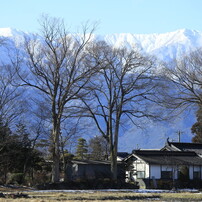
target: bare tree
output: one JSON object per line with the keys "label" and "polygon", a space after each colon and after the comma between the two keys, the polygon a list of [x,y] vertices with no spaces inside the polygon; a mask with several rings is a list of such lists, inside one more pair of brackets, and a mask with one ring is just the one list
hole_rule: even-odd
{"label": "bare tree", "polygon": [[[6,62],[8,63],[4,62],[5,58],[1,58],[0,65],[0,116],[1,122],[2,120],[5,125],[10,125],[10,127],[21,114],[25,111],[24,107],[25,105],[25,101],[23,101],[23,91],[18,88],[18,86],[13,85],[13,84],[17,77],[16,78],[16,73],[15,69],[13,69],[11,63],[10,65],[8,61]],[[0,38],[1,53],[3,54],[3,57],[8,57],[7,46],[8,46],[7,41],[6,39]]]}
{"label": "bare tree", "polygon": [[174,109],[185,109],[191,106],[201,105],[202,103],[202,59],[201,55],[202,53],[202,49],[198,50],[193,52],[188,56],[184,57],[182,60],[175,61],[169,65],[168,64],[166,68],[164,68],[164,74],[170,88],[166,93],[165,102],[166,103],[168,107],[170,107]]}
{"label": "bare tree", "polygon": [[84,61],[87,56],[86,48],[91,40],[94,29],[89,30],[87,26],[83,27],[83,32],[80,36],[75,35],[71,35],[68,33],[62,20],[45,16],[40,20],[42,36],[25,37],[25,49],[26,59],[24,65],[27,67],[23,69],[23,65],[16,65],[17,70],[22,82],[22,85],[34,88],[42,95],[40,98],[48,107],[47,107],[50,112],[51,124],[52,157],[53,158],[52,175],[52,182],[58,182],[60,177],[59,167],[60,157],[59,145],[60,141],[61,125],[64,113],[67,109],[66,106],[70,106],[74,101],[81,90],[85,86],[95,69],[84,65]]}
{"label": "bare tree", "polygon": [[109,142],[112,178],[115,180],[117,179],[117,155],[118,139],[121,125],[128,119],[135,124],[137,124],[136,120],[144,117],[151,118],[155,118],[159,117],[159,112],[157,109],[153,110],[152,106],[147,103],[154,101],[156,96],[155,91],[158,86],[156,80],[156,78],[153,73],[153,63],[151,58],[145,57],[138,53],[138,51],[123,49],[125,48],[112,48],[104,42],[99,42],[92,47],[92,54],[91,63],[99,64],[101,69],[98,75],[92,79],[87,89],[89,93],[86,97],[81,97],[86,109],[88,112],[85,116],[91,117],[94,121],[99,131],[107,140]]}
{"label": "bare tree", "polygon": [[162,103],[168,108],[173,110],[174,114],[183,112],[186,110],[194,110],[198,112],[196,114],[197,118],[197,122],[193,125],[191,129],[193,133],[196,133],[196,136],[191,140],[196,141],[200,141],[200,118],[200,114],[202,103],[202,58],[201,53],[202,55],[202,49],[197,49],[199,50],[195,51],[184,57],[181,60],[175,61],[165,67],[163,72],[167,82],[167,86],[169,86],[166,91],[163,91],[164,96],[164,100]]}
{"label": "bare tree", "polygon": [[197,120],[196,123],[193,124],[191,130],[192,134],[196,134],[195,135],[192,139],[192,142],[198,143],[202,143],[202,109],[201,105],[199,105],[199,109],[196,112],[196,116]]}

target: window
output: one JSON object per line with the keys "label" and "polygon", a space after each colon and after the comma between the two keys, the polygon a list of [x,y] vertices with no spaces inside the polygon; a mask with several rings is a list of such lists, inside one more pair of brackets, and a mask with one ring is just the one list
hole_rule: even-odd
{"label": "window", "polygon": [[172,179],[173,175],[172,177],[172,171],[161,171],[161,178],[164,179]]}
{"label": "window", "polygon": [[169,165],[162,165],[161,170],[161,178],[164,179],[172,179],[173,177],[173,166]]}
{"label": "window", "polygon": [[201,169],[200,166],[194,166],[193,169],[193,179],[200,179],[201,178],[200,171],[201,173]]}
{"label": "window", "polygon": [[143,171],[137,171],[137,179],[145,178],[145,172]]}
{"label": "window", "polygon": [[200,179],[200,171],[194,171],[193,174],[193,179]]}

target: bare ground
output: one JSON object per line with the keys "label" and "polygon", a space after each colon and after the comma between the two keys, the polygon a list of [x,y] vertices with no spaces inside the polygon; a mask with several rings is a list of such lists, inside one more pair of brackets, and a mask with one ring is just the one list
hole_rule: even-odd
{"label": "bare ground", "polygon": [[85,190],[69,191],[65,190],[57,191],[51,190],[53,191],[43,191],[35,190],[31,188],[27,187],[0,187],[0,193],[2,193],[4,197],[0,197],[0,202],[42,202],[65,201],[86,201],[84,202],[93,201],[114,201],[112,202],[121,201],[126,201],[124,200],[131,201],[202,201],[202,193],[200,192],[193,193],[184,191],[180,193],[168,193],[170,192],[165,193],[157,190],[149,192],[147,191],[140,193],[135,193],[134,190],[105,190],[100,191],[92,190]]}

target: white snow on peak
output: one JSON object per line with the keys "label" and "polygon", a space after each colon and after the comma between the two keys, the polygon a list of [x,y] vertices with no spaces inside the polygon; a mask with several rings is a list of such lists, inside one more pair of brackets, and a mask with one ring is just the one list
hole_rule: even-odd
{"label": "white snow on peak", "polygon": [[129,48],[133,48],[136,47],[139,49],[143,50],[143,51],[152,55],[156,55],[159,59],[164,60],[168,60],[179,57],[202,46],[202,32],[186,29],[182,29],[175,31],[166,33],[158,34],[133,34],[129,33],[115,34],[110,34],[102,36],[98,36],[99,39],[102,39],[106,41],[116,47],[125,46]]}
{"label": "white snow on peak", "polygon": [[[136,47],[141,50],[152,55],[156,55],[159,59],[164,60],[168,60],[176,58],[200,47],[202,47],[202,32],[186,29],[181,29],[176,31],[159,34],[133,34],[129,33],[113,34],[108,34],[103,36],[99,35],[94,36],[95,38],[104,40],[111,44],[115,47],[125,46],[129,48],[133,48]],[[0,36],[12,38],[16,41],[16,40],[21,38],[25,34],[30,34],[15,29],[9,28],[0,28]]]}
{"label": "white snow on peak", "polygon": [[21,35],[23,35],[23,32],[19,30],[11,28],[7,27],[9,28],[0,28],[0,36],[7,37],[15,37]]}
{"label": "white snow on peak", "polygon": [[173,32],[171,32],[160,34],[132,34],[128,33],[122,34],[104,35],[106,36],[104,37],[106,41],[110,41],[111,43],[116,45],[120,45],[124,43],[133,44],[141,44],[141,47],[148,52],[150,52],[165,46],[168,46],[174,44],[190,44],[196,40],[197,39],[198,40],[199,38],[202,39],[202,32],[200,32],[192,30],[185,29],[181,29]]}
{"label": "white snow on peak", "polygon": [[13,36],[12,31],[12,29],[10,28],[0,28],[0,36],[7,37],[12,37]]}

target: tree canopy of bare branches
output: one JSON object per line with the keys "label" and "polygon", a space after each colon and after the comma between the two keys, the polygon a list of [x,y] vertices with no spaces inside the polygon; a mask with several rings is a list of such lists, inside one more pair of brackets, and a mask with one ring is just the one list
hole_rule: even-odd
{"label": "tree canopy of bare branches", "polygon": [[61,130],[61,122],[63,121],[63,117],[66,111],[65,106],[70,105],[70,103],[74,101],[81,90],[86,84],[91,76],[96,70],[94,68],[84,65],[84,61],[87,56],[87,47],[91,40],[94,29],[88,30],[88,27],[83,27],[83,33],[78,36],[69,34],[66,29],[63,21],[59,19],[44,16],[41,20],[41,31],[42,35],[27,37],[25,37],[25,43],[24,48],[25,56],[24,70],[22,64],[15,65],[18,71],[18,75],[22,81],[21,85],[31,87],[43,94],[43,98],[46,106],[50,112],[51,123],[52,159],[53,157],[52,179],[53,183],[59,181],[59,164],[60,158],[59,141]]}
{"label": "tree canopy of bare branches", "polygon": [[174,109],[178,109],[179,108],[184,109],[202,104],[202,59],[201,55],[202,53],[202,49],[193,52],[188,56],[185,57],[181,60],[175,61],[171,64],[171,68],[170,66],[166,67],[165,71],[165,75],[168,83],[169,86],[170,84],[170,90],[167,94],[165,98],[165,102],[166,102],[168,107],[170,107]]}
{"label": "tree canopy of bare branches", "polygon": [[[2,61],[6,58],[1,58],[0,65],[0,118],[6,126],[10,125],[22,114],[24,110],[23,107],[25,103],[24,101],[23,103],[23,91],[18,88],[18,86],[13,85],[13,83],[16,78],[16,72],[8,62]],[[7,49],[8,43],[7,45],[7,40],[3,38],[0,38],[0,42],[1,52],[0,54],[3,54],[3,57],[7,56]]]}
{"label": "tree canopy of bare branches", "polygon": [[94,121],[100,133],[108,140],[110,149],[111,169],[113,179],[117,179],[117,152],[119,132],[121,124],[128,119],[135,123],[136,118],[140,118],[144,117],[151,118],[157,118],[160,112],[152,110],[152,106],[147,103],[151,103],[155,101],[155,91],[158,86],[153,71],[153,62],[151,58],[142,56],[138,51],[132,50],[128,50],[124,48],[114,48],[105,43],[99,41],[91,47],[92,54],[91,65],[99,64],[101,70],[96,76],[92,78],[86,89],[89,93],[86,97],[84,96],[80,98],[83,102],[86,110],[87,111],[86,116],[91,117]]}
{"label": "tree canopy of bare branches", "polygon": [[200,119],[201,115],[200,115],[202,103],[202,49],[199,49],[182,58],[181,60],[175,61],[169,65],[168,64],[164,70],[164,75],[166,79],[167,84],[169,87],[167,91],[164,91],[164,96],[165,98],[164,103],[166,107],[178,113],[180,113],[187,109],[192,110],[197,110],[196,114],[197,118],[197,121],[192,127],[191,131],[197,135],[191,140],[197,142],[195,141],[201,142],[201,126]]}

